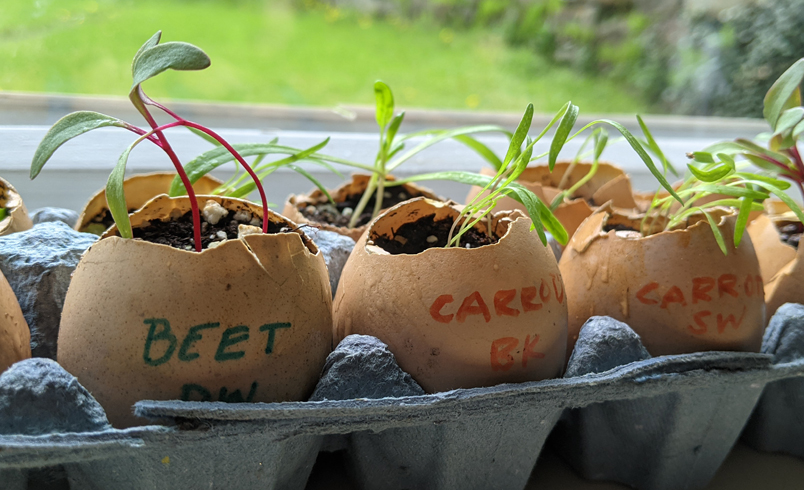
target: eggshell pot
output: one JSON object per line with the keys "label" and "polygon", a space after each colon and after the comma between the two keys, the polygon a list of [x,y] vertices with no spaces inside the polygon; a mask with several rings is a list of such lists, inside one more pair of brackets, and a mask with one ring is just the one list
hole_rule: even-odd
{"label": "eggshell pot", "polygon": [[765,201],[766,215],[762,215],[748,224],[747,231],[754,243],[765,285],[766,316],[769,320],[779,307],[788,302],[797,303],[804,303],[804,261],[802,261],[802,245],[796,248],[782,241],[780,237],[779,227],[789,224],[800,222],[783,201]]}
{"label": "eggshell pot", "polygon": [[19,194],[13,186],[6,180],[0,178],[0,207],[5,208],[7,212],[6,217],[0,221],[0,236],[7,235],[16,232],[30,229],[33,225],[26,208]]}
{"label": "eggshell pot", "polygon": [[627,323],[640,335],[646,348],[654,356],[710,350],[759,351],[764,327],[763,286],[758,263],[750,238],[746,235],[738,248],[734,248],[732,239],[736,215],[731,209],[715,208],[711,211],[728,246],[728,255],[722,254],[704,215],[693,215],[685,227],[644,237],[637,232],[621,231],[603,231],[604,226],[620,224],[639,230],[640,219],[604,207],[593,214],[578,229],[562,255],[560,269],[565,282],[569,312],[569,335],[568,352],[572,349],[582,325],[590,316],[607,315]]}
{"label": "eggshell pot", "polygon": [[[282,214],[297,223],[313,225],[323,230],[332,231],[351,238],[357,241],[369,225],[352,228],[338,226],[309,220],[300,211],[310,205],[324,204],[328,201],[325,195],[318,188],[308,194],[291,195],[286,202]],[[343,184],[329,193],[335,202],[342,202],[355,195],[362,195],[369,183],[370,176],[363,174],[353,174],[351,181]],[[411,196],[421,196],[438,200],[438,196],[428,189],[414,184],[404,184],[393,188],[395,190],[403,190]],[[389,180],[393,180],[392,176]]]}
{"label": "eggshell pot", "polygon": [[[143,422],[132,415],[130,406],[142,399],[187,399],[192,400],[274,402],[307,399],[317,381],[332,340],[331,292],[324,258],[310,240],[295,233],[249,235],[197,253],[138,240],[120,238],[114,226],[82,258],[75,271],[65,299],[59,335],[58,361],[102,403],[113,426],[124,427]],[[130,216],[134,229],[155,220],[182,215],[190,210],[189,197],[173,198],[158,196]],[[246,201],[221,197],[199,196],[199,205],[212,198],[233,213],[243,208],[262,217],[262,209]],[[296,228],[296,224],[270,211],[269,220]]]}
{"label": "eggshell pot", "polygon": [[[632,209],[636,208],[629,177],[622,169],[613,165],[601,162],[594,176],[576,191],[574,198],[564,200],[553,213],[571,236],[582,222],[596,209],[595,205],[590,205],[588,201],[601,205],[609,201],[617,208]],[[558,187],[571,162],[556,162],[552,173],[547,165],[528,166],[517,181],[549,205],[561,191]],[[571,187],[588,173],[592,164],[579,162],[573,169],[565,185],[565,189]],[[504,197],[497,204],[497,210],[517,209],[527,213],[526,207],[511,198]],[[466,199],[467,204],[483,190],[476,186],[472,186]],[[480,173],[490,176],[497,175],[495,170],[484,167]]]}
{"label": "eggshell pot", "polygon": [[[124,184],[124,190],[128,209],[133,210],[138,209],[151,199],[160,194],[167,194],[176,175],[176,172],[157,172],[155,173],[134,175],[125,179]],[[86,231],[86,228],[97,215],[108,208],[104,188],[92,196],[81,212],[74,228],[79,231]],[[210,194],[223,183],[223,182],[207,174],[201,177],[193,186],[197,194]]]}
{"label": "eggshell pot", "polygon": [[334,301],[334,336],[338,342],[350,333],[376,336],[387,344],[401,366],[428,392],[434,392],[556,377],[562,373],[565,357],[567,310],[562,281],[553,253],[541,243],[536,233],[528,231],[532,222],[518,211],[503,211],[494,216],[495,231],[501,237],[497,243],[473,249],[457,248],[431,248],[417,254],[392,255],[372,243],[379,236],[391,237],[400,226],[434,214],[436,220],[456,218],[458,212],[454,203],[443,203],[424,198],[417,198],[392,207],[373,221],[346,263]]}
{"label": "eggshell pot", "polygon": [[0,374],[14,363],[31,357],[30,336],[30,331],[15,295],[4,275],[0,272]]}

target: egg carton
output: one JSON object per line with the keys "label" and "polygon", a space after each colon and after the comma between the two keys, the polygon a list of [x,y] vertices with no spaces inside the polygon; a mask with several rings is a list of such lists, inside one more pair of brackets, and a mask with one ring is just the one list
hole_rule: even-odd
{"label": "egg carton", "polygon": [[558,451],[586,478],[620,481],[641,490],[702,488],[711,479],[736,442],[753,411],[758,406],[745,434],[746,440],[757,448],[803,456],[804,427],[798,416],[804,408],[804,356],[778,361],[771,335],[766,335],[764,353],[703,352],[638,360],[601,372],[568,378],[458,390],[428,395],[392,398],[305,402],[234,404],[215,402],[139,401],[134,408],[136,415],[166,424],[87,433],[0,436],[0,480],[7,489],[36,488],[37,483],[66,477],[72,489],[282,488],[303,490],[320,450],[346,449],[346,462],[360,489],[523,489],[549,434],[555,430]]}

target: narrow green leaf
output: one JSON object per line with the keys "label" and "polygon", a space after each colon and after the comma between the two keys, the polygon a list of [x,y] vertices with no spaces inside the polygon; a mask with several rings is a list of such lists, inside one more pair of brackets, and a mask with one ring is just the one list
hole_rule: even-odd
{"label": "narrow green leaf", "polygon": [[393,118],[389,127],[388,128],[385,139],[385,150],[387,153],[391,146],[405,115],[404,111],[397,115]]}
{"label": "narrow green leaf", "polygon": [[802,222],[804,222],[804,213],[802,210],[801,205],[797,204],[793,199],[780,189],[770,184],[764,183],[756,184],[761,186],[765,189],[784,202],[794,213],[798,219]]}
{"label": "narrow green leaf", "polygon": [[162,32],[163,31],[159,30],[148,40],[141,46],[135,55],[132,61],[132,76],[134,76],[134,67],[139,59],[143,52],[159,44],[161,37]]}
{"label": "narrow green leaf", "polygon": [[214,146],[223,146],[220,142],[206,133],[197,129],[187,126],[183,126],[188,130],[195,135],[201,138]]}
{"label": "narrow green leaf", "polygon": [[[799,86],[804,78],[804,58],[797,61],[780,76],[774,83],[768,91],[764,99],[764,104],[763,115],[766,120],[775,131],[780,115],[785,108],[791,105],[791,98],[794,105],[800,105],[800,97]],[[798,95],[798,104],[795,104],[795,100]]]}
{"label": "narrow green leaf", "polygon": [[658,145],[649,129],[639,114],[636,117],[650,149],[660,160],[662,163],[665,173],[669,170],[674,176],[678,177],[678,174],[675,168],[666,157],[661,149]]}
{"label": "narrow green leaf", "polygon": [[607,119],[601,119],[589,124],[594,124],[603,123],[608,124],[619,131],[630,145],[640,157],[654,177],[667,192],[681,203],[682,201],[665,177],[657,168],[648,154],[635,137],[621,124],[615,121]]}
{"label": "narrow green leaf", "polygon": [[718,245],[724,255],[728,255],[728,250],[727,250],[724,238],[721,232],[718,228],[716,223],[711,215],[702,209],[699,208],[700,210],[706,217]]}
{"label": "narrow green leaf", "polygon": [[569,102],[566,110],[560,121],[552,140],[549,153],[549,158],[548,162],[549,170],[552,172],[560,152],[567,140],[577,120],[579,113],[579,107]]}
{"label": "narrow green leaf", "polygon": [[30,176],[32,180],[38,175],[45,164],[59,147],[71,139],[75,137],[95,129],[112,126],[125,128],[128,124],[119,119],[96,112],[86,111],[79,111],[66,115],[58,121],[50,128],[37,148],[31,164]]}
{"label": "narrow green leaf", "polygon": [[521,120],[513,134],[505,157],[501,166],[504,167],[511,161],[519,155],[521,151],[521,146],[524,141],[531,126],[534,109],[533,104],[528,104]]}
{"label": "narrow green leaf", "polygon": [[6,208],[0,208],[0,221],[4,220],[7,217],[8,213]]}
{"label": "narrow green leaf", "polygon": [[493,166],[495,170],[499,170],[502,165],[502,162],[496,154],[487,146],[469,135],[458,135],[453,138],[473,150]]}
{"label": "narrow green leaf", "polygon": [[608,132],[603,128],[598,128],[595,132],[595,146],[594,151],[593,160],[598,161],[608,143]]}
{"label": "narrow green leaf", "polygon": [[737,219],[735,225],[734,239],[733,240],[736,249],[740,244],[746,227],[748,222],[749,215],[753,207],[753,200],[749,198],[744,198],[741,202]]}
{"label": "narrow green leaf", "polygon": [[702,163],[713,163],[715,162],[714,158],[711,153],[698,151],[699,152],[693,152],[693,157],[695,161]]}
{"label": "narrow green leaf", "polygon": [[[695,191],[703,192],[707,192],[715,194],[721,194],[736,197],[740,197],[749,198],[760,201],[768,198],[769,194],[742,187],[711,184],[704,184],[694,187]],[[769,184],[761,184],[766,187]]]}
{"label": "narrow green leaf", "polygon": [[136,90],[137,86],[149,79],[168,69],[181,70],[200,70],[210,66],[210,59],[201,49],[191,44],[180,42],[170,42],[145,49],[134,61],[132,68],[133,76],[132,93]]}
{"label": "narrow green leaf", "polygon": [[775,174],[780,173],[790,175],[794,175],[794,171],[788,167],[787,169],[783,169],[776,165],[761,157],[748,153],[744,153],[743,156],[749,161],[756,166],[764,170],[771,172]]}
{"label": "narrow green leaf", "polygon": [[[464,135],[487,132],[501,132],[501,127],[492,125],[476,126],[464,127],[451,130],[440,130],[432,132],[433,136],[411,148],[388,164],[386,167],[387,172],[391,172],[400,165],[425,149],[442,141]],[[396,139],[399,142],[410,139],[411,135],[406,135]],[[342,163],[330,158],[328,160],[337,163]]]}
{"label": "narrow green leaf", "polygon": [[752,173],[740,172],[736,172],[734,176],[740,177],[749,182],[761,182],[765,183],[770,184],[782,190],[790,188],[791,184],[790,182],[782,180],[767,176]]}
{"label": "narrow green leaf", "polygon": [[127,160],[131,152],[140,140],[138,140],[133,143],[122,153],[108,179],[105,193],[108,207],[111,213],[119,233],[122,238],[133,238],[133,233],[128,213],[128,209],[125,196],[124,187],[124,183]]}
{"label": "narrow green leaf", "polygon": [[376,121],[380,128],[383,129],[389,124],[393,117],[394,109],[394,100],[393,95],[389,86],[383,82],[378,80],[374,85],[374,89],[376,105],[375,115]]}

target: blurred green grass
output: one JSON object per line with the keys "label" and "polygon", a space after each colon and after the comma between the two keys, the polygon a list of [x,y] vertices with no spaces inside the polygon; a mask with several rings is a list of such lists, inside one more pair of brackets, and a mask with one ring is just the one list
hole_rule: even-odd
{"label": "blurred green grass", "polygon": [[149,94],[156,98],[326,106],[341,104],[373,104],[372,83],[381,78],[393,88],[398,105],[409,107],[519,111],[532,101],[537,111],[554,112],[570,99],[586,113],[613,112],[644,112],[650,105],[616,82],[575,73],[549,64],[528,50],[508,48],[497,33],[479,30],[456,32],[423,23],[409,24],[397,18],[380,22],[338,10],[298,11],[276,0],[1,0],[0,5],[0,90],[105,95],[126,95],[130,87],[130,61],[139,46],[157,30],[163,30],[163,41],[179,40],[196,44],[210,55],[213,65],[202,73],[166,73],[145,84]]}

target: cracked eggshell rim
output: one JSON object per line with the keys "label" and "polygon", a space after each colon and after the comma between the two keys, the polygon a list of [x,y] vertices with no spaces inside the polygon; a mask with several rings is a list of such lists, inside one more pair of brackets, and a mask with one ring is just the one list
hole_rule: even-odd
{"label": "cracked eggshell rim", "polygon": [[0,320],[0,374],[13,364],[21,360],[31,358],[30,333],[29,327],[23,315],[16,296],[4,275],[0,272]]}
{"label": "cracked eggshell rim", "polygon": [[767,215],[763,215],[753,221],[748,225],[747,230],[755,244],[765,285],[766,316],[769,320],[779,307],[786,303],[804,303],[804,261],[802,257],[804,248],[800,245],[798,249],[780,240],[779,226],[799,222],[796,216],[784,202],[773,199],[764,202]]}
{"label": "cracked eggshell rim", "polygon": [[7,212],[7,216],[2,220],[0,220],[0,236],[30,229],[34,226],[20,195],[12,185],[4,179],[0,178],[0,207],[6,208]]}
{"label": "cracked eggshell rim", "polygon": [[[356,245],[344,268],[334,302],[334,337],[338,342],[351,333],[373,335],[387,344],[402,368],[428,392],[552,378],[562,374],[565,358],[567,309],[562,281],[552,251],[541,243],[536,232],[530,232],[531,220],[517,211],[504,211],[494,216],[496,230],[503,235],[497,243],[473,249],[457,248],[430,248],[418,254],[391,255],[368,241],[372,237],[391,234],[403,224],[434,214],[437,220],[457,217],[458,211],[455,204],[417,198],[392,207],[375,219]],[[529,311],[523,311],[523,289]],[[529,356],[523,361],[526,343]]]}
{"label": "cracked eggshell rim", "polygon": [[[318,188],[308,194],[290,195],[286,201],[282,214],[297,223],[302,224],[308,224],[327,231],[331,231],[351,238],[357,242],[367,228],[368,224],[354,228],[343,227],[309,220],[301,213],[300,209],[312,205],[327,203],[327,198]],[[353,174],[350,180],[329,193],[335,202],[343,202],[350,196],[363,193],[367,187],[370,179],[370,175],[364,174]],[[428,189],[414,184],[404,184],[400,186],[395,186],[394,189],[404,189],[407,193],[432,199],[439,200],[438,196]],[[392,176],[387,180],[394,180]]]}
{"label": "cracked eggshell rim", "polygon": [[[114,427],[127,427],[144,423],[132,415],[131,406],[142,399],[168,400],[181,398],[184,390],[192,400],[204,399],[204,389],[213,402],[239,391],[244,400],[253,389],[252,402],[304,401],[314,389],[332,342],[331,291],[323,256],[308,238],[305,243],[298,233],[257,234],[235,239],[199,253],[117,236],[114,226],[82,258],[75,271],[65,299],[59,334],[58,362],[71,373],[100,401]],[[131,215],[132,226],[191,210],[188,197],[173,198],[158,196]],[[217,196],[198,196],[200,206],[211,198],[232,212],[245,209],[262,216],[262,208],[247,201]],[[269,210],[268,219],[297,227],[293,222]],[[149,333],[152,338],[150,348],[146,348]]]}
{"label": "cracked eggshell rim", "polygon": [[712,208],[712,212],[730,253],[725,257],[720,250],[705,217],[695,214],[686,227],[644,237],[635,232],[603,232],[606,223],[626,225],[638,229],[641,216],[628,216],[604,205],[582,224],[567,246],[559,264],[565,282],[569,312],[569,339],[567,351],[571,352],[581,327],[593,315],[607,315],[627,323],[640,335],[646,348],[654,356],[714,350],[759,352],[765,324],[764,298],[759,265],[749,236],[745,236],[736,250],[732,241],[737,212],[724,208]]}
{"label": "cracked eggshell rim", "polygon": [[[637,207],[628,175],[620,168],[609,163],[600,162],[596,174],[585,184],[578,189],[577,193],[580,197],[573,199],[565,199],[553,213],[564,226],[570,237],[579,226],[596,208],[588,204],[587,199],[602,203],[611,201],[614,207],[631,210]],[[559,193],[558,186],[571,161],[557,162],[552,173],[547,165],[543,164],[527,167],[517,181],[549,205]],[[578,162],[573,169],[566,187],[570,187],[588,173],[592,163]],[[517,209],[527,214],[526,207],[510,197],[503,197],[498,201],[497,210]],[[480,193],[483,188],[472,186],[465,200],[467,204]],[[479,173],[493,177],[497,172],[493,169],[484,166]]]}
{"label": "cracked eggshell rim", "polygon": [[[156,173],[139,174],[128,177],[124,180],[124,189],[128,209],[139,209],[147,202],[156,196],[162,194],[167,194],[174,178],[177,174],[173,172],[154,172]],[[104,188],[92,196],[82,210],[76,223],[75,229],[82,232],[92,219],[108,207]],[[193,186],[197,194],[210,194],[224,182],[205,173]]]}

